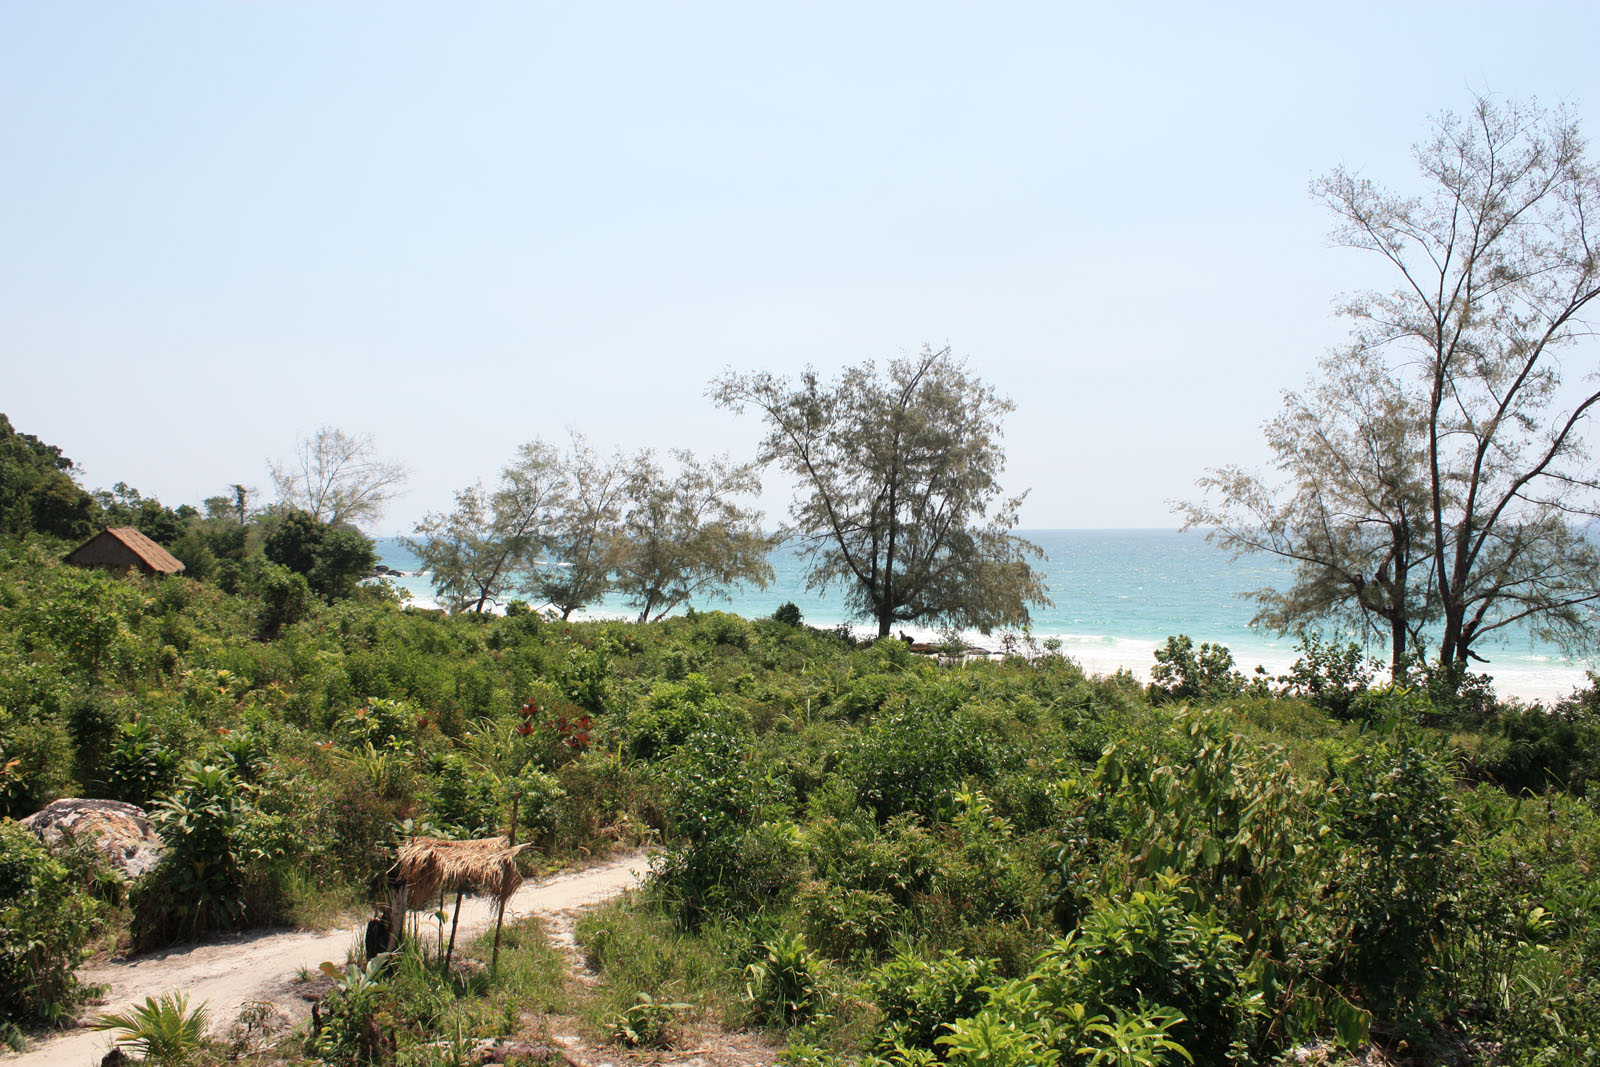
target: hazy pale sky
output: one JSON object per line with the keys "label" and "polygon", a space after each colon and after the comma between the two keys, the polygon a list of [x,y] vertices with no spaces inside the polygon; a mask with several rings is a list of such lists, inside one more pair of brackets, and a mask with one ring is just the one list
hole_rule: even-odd
{"label": "hazy pale sky", "polygon": [[[948,344],[1018,406],[1007,424],[1008,488],[1029,490],[1024,527],[1177,526],[1168,508],[1208,465],[1264,460],[1259,428],[1345,329],[1330,313],[1337,293],[1389,280],[1358,254],[1331,248],[1309,181],[1341,163],[1402,189],[1417,187],[1409,152],[1440,109],[1467,110],[1473,91],[1570,106],[1598,136],[1594,58],[1600,9],[1589,3],[1232,4],[814,3],[17,3],[0,4],[0,411],[79,461],[89,489],[123,480],[175,507],[244,483],[269,491],[265,463],[323,424],[374,435],[383,454],[412,468],[411,488],[374,532],[404,531],[463,484],[492,479],[520,442],[581,429],[597,446],[753,454],[761,424],[711,406],[705,386],[721,370],[824,371]],[[776,520],[788,497],[775,481],[763,501]]]}

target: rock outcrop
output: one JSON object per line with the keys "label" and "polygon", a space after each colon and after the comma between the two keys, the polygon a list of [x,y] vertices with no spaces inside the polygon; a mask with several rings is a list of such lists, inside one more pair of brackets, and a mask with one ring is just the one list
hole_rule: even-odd
{"label": "rock outcrop", "polygon": [[101,799],[63,798],[20,821],[49,847],[57,848],[65,835],[78,840],[93,834],[96,845],[114,867],[131,881],[155,867],[163,851],[163,843],[143,810],[137,806],[119,801]]}

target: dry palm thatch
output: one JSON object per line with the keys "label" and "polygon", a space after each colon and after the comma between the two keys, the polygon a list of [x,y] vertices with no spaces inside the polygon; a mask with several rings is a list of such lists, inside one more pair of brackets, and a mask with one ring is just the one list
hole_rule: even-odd
{"label": "dry palm thatch", "polygon": [[449,891],[480,893],[493,897],[504,903],[524,881],[515,862],[517,854],[527,847],[526,843],[513,846],[503,837],[468,840],[415,837],[401,843],[394,873],[397,881],[404,886],[405,898],[412,902],[422,902]]}

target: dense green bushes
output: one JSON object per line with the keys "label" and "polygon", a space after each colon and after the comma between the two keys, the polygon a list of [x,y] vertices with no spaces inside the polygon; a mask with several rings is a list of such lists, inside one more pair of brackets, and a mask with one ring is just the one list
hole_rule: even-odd
{"label": "dense green bushes", "polygon": [[[1556,713],[1501,708],[1475,732],[1446,737],[1425,689],[1371,688],[1347,653],[1309,655],[1280,696],[1242,680],[1216,650],[1173,644],[1158,704],[1129,676],[1094,680],[1053,654],[947,669],[893,641],[861,646],[793,623],[699,613],[650,626],[437,616],[363,593],[329,605],[312,596],[260,640],[267,605],[254,578],[236,595],[180,578],[157,583],[68,570],[41,545],[0,547],[0,805],[19,816],[62,794],[87,791],[148,804],[169,840],[169,861],[130,893],[135,937],[143,944],[297,915],[360,899],[385,870],[403,832],[505,833],[515,799],[518,837],[551,854],[659,838],[656,891],[637,926],[662,942],[638,951],[670,971],[672,952],[695,958],[702,994],[630,979],[619,1012],[638,994],[723,1005],[730,1021],[794,1027],[845,1054],[893,1062],[1095,1062],[1120,1041],[1156,1062],[1265,1062],[1296,1042],[1378,1035],[1497,1042],[1528,1061],[1566,1062],[1600,1030],[1597,817],[1583,795],[1595,771],[1592,693]],[[49,889],[64,913],[39,919],[69,933],[50,950],[68,968],[100,909],[67,889]],[[29,992],[26,1019],[46,1019],[71,987]]]}
{"label": "dense green bushes", "polygon": [[34,835],[10,819],[0,819],[0,989],[7,991],[0,999],[0,1045],[19,1043],[21,1025],[62,1025],[71,1019],[80,990],[73,972],[105,909],[91,894],[85,864],[94,862],[90,854],[77,852],[75,865],[51,854]]}

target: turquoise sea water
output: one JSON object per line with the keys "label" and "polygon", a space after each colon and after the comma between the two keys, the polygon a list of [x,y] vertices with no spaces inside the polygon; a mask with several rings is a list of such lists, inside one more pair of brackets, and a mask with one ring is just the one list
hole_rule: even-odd
{"label": "turquoise sea water", "polygon": [[[1251,629],[1254,603],[1238,594],[1289,582],[1291,566],[1275,558],[1251,555],[1237,559],[1209,544],[1201,533],[1170,530],[1034,530],[1021,532],[1046,553],[1040,565],[1054,604],[1032,612],[1032,630],[1035,637],[1060,636],[1064,652],[1098,674],[1126,667],[1142,675],[1153,661],[1153,652],[1170,633],[1228,645],[1246,673],[1259,663],[1278,674],[1293,662],[1295,640]],[[1525,635],[1482,649],[1501,694],[1543,699],[1563,696],[1586,682],[1585,663],[1564,659],[1556,649],[1534,643]],[[863,626],[865,621],[846,619],[841,595],[806,591],[802,556],[783,546],[773,553],[774,580],[766,589],[744,588],[731,598],[694,604],[700,610],[727,610],[750,618],[768,616],[785,601],[797,603],[809,624],[829,627],[845,622]],[[413,572],[421,565],[397,538],[377,541],[380,563]],[[430,603],[432,589],[425,576],[409,575],[398,582],[421,601]],[[593,608],[593,616],[633,617],[626,602],[609,600]],[[975,642],[998,648],[998,634],[986,639],[973,634]],[[917,636],[931,636],[929,629],[907,628]],[[1386,659],[1386,649],[1374,648],[1373,655]]]}

